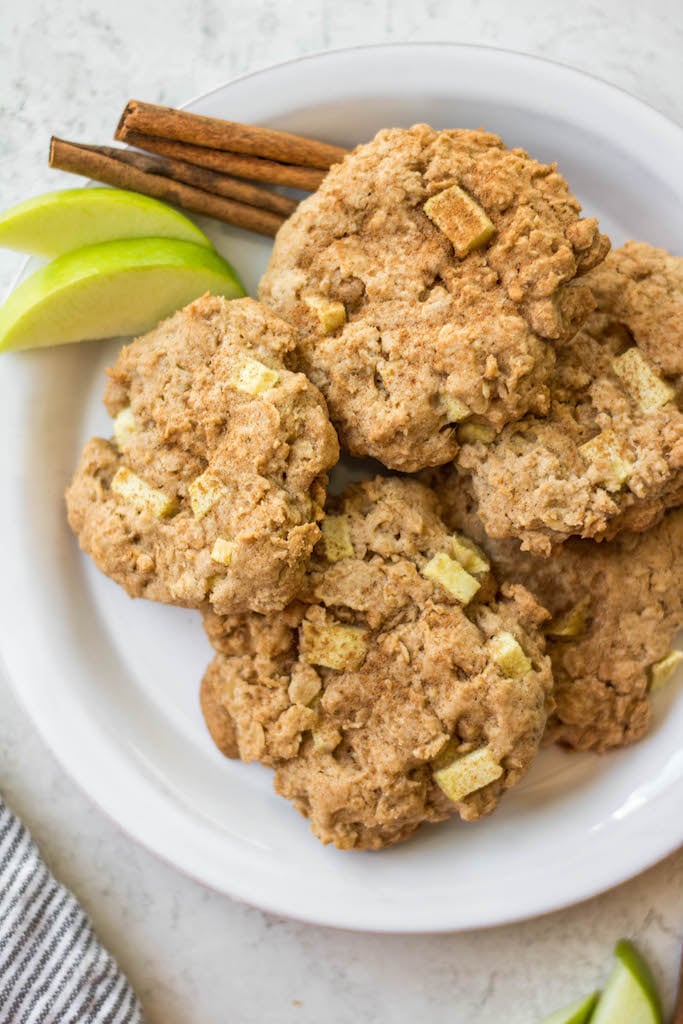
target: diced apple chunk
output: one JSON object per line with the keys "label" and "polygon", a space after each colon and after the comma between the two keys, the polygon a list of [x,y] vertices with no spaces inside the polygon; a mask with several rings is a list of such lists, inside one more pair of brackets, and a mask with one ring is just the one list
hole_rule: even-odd
{"label": "diced apple chunk", "polygon": [[321,527],[326,558],[329,562],[334,563],[354,556],[354,550],[351,540],[349,523],[346,516],[330,516],[323,520]]}
{"label": "diced apple chunk", "polygon": [[227,498],[228,490],[224,483],[216,476],[206,471],[189,484],[188,491],[192,512],[196,519],[202,519],[216,503]]}
{"label": "diced apple chunk", "polygon": [[476,574],[481,573],[488,572],[490,568],[490,564],[481,548],[464,535],[456,533],[451,537],[452,550],[453,554],[459,563],[470,573]]}
{"label": "diced apple chunk", "polygon": [[599,472],[599,479],[604,483],[607,490],[619,490],[624,483],[628,480],[633,470],[633,464],[624,457],[623,450],[614,430],[606,429],[579,447],[578,451],[584,461],[588,464],[593,464]]}
{"label": "diced apple chunk", "polygon": [[655,691],[664,686],[671,678],[676,670],[683,660],[683,651],[673,649],[663,658],[651,665],[650,670],[650,690]]}
{"label": "diced apple chunk", "polygon": [[591,598],[584,598],[572,607],[554,617],[550,623],[545,629],[547,635],[561,639],[565,638],[569,639],[584,634],[586,627],[586,617]]}
{"label": "diced apple chunk", "polygon": [[458,423],[470,416],[471,412],[470,408],[464,403],[457,398],[448,394],[442,396],[443,404],[445,408],[449,423]]}
{"label": "diced apple chunk", "polygon": [[317,316],[320,324],[323,330],[326,334],[332,334],[345,323],[347,318],[345,306],[341,302],[327,299],[322,296],[310,295],[304,297],[304,302]]}
{"label": "diced apple chunk", "polygon": [[494,225],[480,205],[459,186],[454,185],[447,188],[428,199],[424,206],[424,212],[429,218],[450,240],[457,256],[462,259],[470,252],[485,245],[495,231]]}
{"label": "diced apple chunk", "polygon": [[465,423],[460,426],[457,433],[458,441],[462,444],[471,444],[478,443],[489,444],[495,439],[496,433],[493,428],[484,424],[474,423]]}
{"label": "diced apple chunk", "polygon": [[224,538],[219,538],[216,539],[211,552],[211,559],[216,562],[226,566],[230,565],[234,549],[234,543]]}
{"label": "diced apple chunk", "polygon": [[615,372],[620,378],[629,392],[644,412],[650,412],[660,408],[674,400],[675,396],[674,388],[655,373],[638,348],[632,347],[618,357],[614,359],[612,365]]}
{"label": "diced apple chunk", "polygon": [[156,518],[167,518],[173,516],[177,511],[177,502],[174,497],[170,497],[160,490],[152,487],[136,474],[126,467],[121,466],[117,471],[111,483],[111,490],[116,494],[132,504],[140,511],[146,511]]}
{"label": "diced apple chunk", "polygon": [[250,395],[258,395],[274,387],[278,382],[280,377],[279,373],[255,359],[248,358],[241,366],[233,382],[234,386],[237,390]]}
{"label": "diced apple chunk", "polygon": [[289,699],[292,703],[307,706],[316,698],[321,689],[321,680],[317,672],[310,665],[298,663],[293,666],[288,692]]}
{"label": "diced apple chunk", "polygon": [[468,604],[480,588],[481,584],[457,561],[445,553],[440,552],[429,560],[422,570],[422,576],[438,584],[464,605]]}
{"label": "diced apple chunk", "polygon": [[358,668],[364,660],[367,652],[366,630],[359,627],[339,624],[331,625],[321,625],[305,620],[302,625],[303,640],[302,659],[309,663],[337,670],[353,670]]}
{"label": "diced apple chunk", "polygon": [[449,765],[434,771],[433,778],[450,801],[457,802],[501,777],[503,773],[503,768],[495,759],[489,747],[484,747],[475,750],[458,758]]}
{"label": "diced apple chunk", "polygon": [[512,678],[521,677],[531,669],[531,662],[517,640],[510,632],[504,631],[491,638],[490,647],[493,660],[505,675]]}
{"label": "diced apple chunk", "polygon": [[312,733],[313,744],[316,750],[320,753],[331,753],[339,744],[342,738],[342,734],[335,726],[330,723],[325,723],[321,725],[313,728]]}
{"label": "diced apple chunk", "polygon": [[134,415],[130,407],[126,407],[120,411],[114,419],[113,428],[114,438],[119,451],[123,451],[136,432],[136,425]]}

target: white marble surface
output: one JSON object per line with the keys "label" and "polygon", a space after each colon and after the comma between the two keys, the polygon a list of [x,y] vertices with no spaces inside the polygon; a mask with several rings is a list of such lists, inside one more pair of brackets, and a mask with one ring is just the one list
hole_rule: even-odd
{"label": "white marble surface", "polygon": [[[424,1019],[433,1024],[531,1024],[558,1005],[601,983],[615,938],[633,935],[652,958],[670,1003],[683,933],[683,851],[617,890],[583,905],[524,924],[465,935],[411,937],[359,935],[315,928],[276,919],[212,894],[146,853],[101,815],[61,771],[16,702],[0,670],[0,790],[31,827],[55,873],[69,884],[90,912],[99,933],[129,973],[152,1024],[276,1024],[397,1024]],[[373,0],[200,0],[142,4],[137,0],[105,0],[93,5],[79,0],[4,0],[0,14],[0,208],[69,180],[46,169],[49,134],[105,142],[122,104],[132,95],[175,105],[246,70],[323,48],[389,40],[445,40],[491,44],[535,53],[586,69],[640,96],[674,119],[683,121],[683,11],[678,0],[576,0],[572,3],[528,0]],[[0,252],[0,291],[7,287],[18,260]]]}

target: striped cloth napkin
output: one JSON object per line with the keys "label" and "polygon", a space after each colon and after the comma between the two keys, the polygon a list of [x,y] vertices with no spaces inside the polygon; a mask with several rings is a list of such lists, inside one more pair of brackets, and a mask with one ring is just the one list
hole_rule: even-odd
{"label": "striped cloth napkin", "polygon": [[113,958],[99,944],[88,917],[70,892],[56,881],[45,865],[28,831],[10,811],[0,796],[0,1024],[143,1024],[142,1009],[132,989]]}

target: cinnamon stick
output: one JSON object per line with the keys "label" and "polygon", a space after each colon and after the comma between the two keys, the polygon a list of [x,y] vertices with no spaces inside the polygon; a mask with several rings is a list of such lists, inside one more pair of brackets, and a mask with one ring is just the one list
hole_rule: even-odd
{"label": "cinnamon stick", "polygon": [[51,167],[82,175],[119,188],[130,189],[173,203],[188,210],[208,216],[272,238],[286,218],[277,213],[213,194],[187,184],[144,171],[120,159],[119,152],[111,147],[101,147],[72,143],[53,137],[51,141],[49,163]]}
{"label": "cinnamon stick", "polygon": [[228,175],[217,172],[179,160],[153,156],[132,150],[98,145],[97,151],[145,172],[191,185],[204,191],[275,212],[288,218],[298,205],[296,201]]}
{"label": "cinnamon stick", "polygon": [[327,173],[323,170],[272,161],[253,156],[232,153],[148,135],[125,127],[117,132],[116,138],[140,149],[177,159],[240,178],[292,187],[307,191],[316,191]]}
{"label": "cinnamon stick", "polygon": [[151,135],[215,149],[261,157],[279,162],[325,169],[344,158],[346,151],[341,147],[292,134],[262,127],[242,124],[130,99],[121,117],[115,137],[120,140],[127,129]]}

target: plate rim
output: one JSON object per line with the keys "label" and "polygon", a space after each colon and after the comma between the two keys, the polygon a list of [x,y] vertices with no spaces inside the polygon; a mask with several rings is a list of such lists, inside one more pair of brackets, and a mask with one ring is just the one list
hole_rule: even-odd
{"label": "plate rim", "polygon": [[[635,856],[617,872],[577,886],[558,899],[548,897],[535,902],[530,909],[512,908],[468,921],[417,921],[383,923],[381,909],[359,922],[353,912],[328,914],[320,907],[317,913],[310,906],[295,908],[287,896],[246,892],[231,879],[209,877],[193,869],[187,857],[171,856],[163,845],[163,837],[152,835],[145,828],[144,813],[122,814],[116,810],[116,800],[107,801],[88,784],[87,773],[75,763],[31,698],[31,689],[22,689],[18,675],[12,670],[13,654],[6,655],[11,643],[0,636],[0,660],[16,698],[61,768],[86,796],[129,838],[175,869],[216,892],[269,912],[312,924],[369,932],[414,934],[465,931],[502,925],[537,917],[583,902],[636,876],[672,853],[683,844],[683,824],[675,828],[675,816],[669,816],[669,829],[661,829],[658,842],[651,843],[646,855]],[[373,43],[315,51],[241,74],[195,96],[182,105],[190,108],[234,85],[286,68],[336,56],[345,56],[369,50],[415,50],[432,48],[451,51],[475,51],[488,54],[496,53],[526,62],[539,63],[564,72],[571,78],[586,79],[596,87],[615,96],[633,110],[643,113],[661,129],[674,135],[683,152],[683,127],[647,102],[591,73],[548,58],[500,47],[437,41]],[[5,608],[9,597],[4,586],[0,586],[0,608]],[[24,266],[24,260],[9,288],[14,288]],[[0,451],[0,462],[6,457]]]}
{"label": "plate rim", "polygon": [[241,73],[206,91],[196,94],[190,99],[179,105],[177,109],[185,109],[220,92],[227,87],[274,70],[330,56],[373,50],[411,49],[426,48],[463,50],[502,54],[562,69],[574,76],[578,76],[591,80],[631,101],[639,107],[643,107],[660,119],[666,127],[672,126],[680,131],[683,142],[683,126],[661,111],[648,100],[644,100],[628,90],[594,73],[566,62],[511,48],[477,43],[431,40],[408,41],[404,40],[365,43],[344,47],[333,47],[310,51],[291,58]]}

